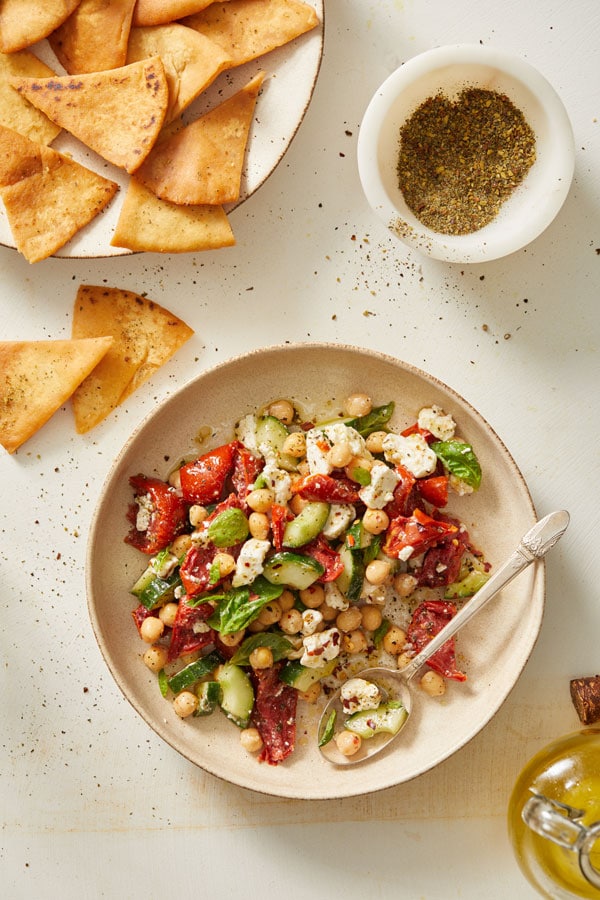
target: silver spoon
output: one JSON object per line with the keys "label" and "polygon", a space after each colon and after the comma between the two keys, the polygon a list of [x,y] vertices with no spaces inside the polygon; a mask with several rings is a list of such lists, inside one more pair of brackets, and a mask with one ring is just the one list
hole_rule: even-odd
{"label": "silver spoon", "polygon": [[[381,689],[383,700],[400,700],[406,711],[404,720],[399,730],[394,734],[382,732],[362,741],[361,749],[354,756],[345,756],[339,752],[333,739],[320,746],[321,752],[329,761],[339,765],[352,765],[373,757],[389,745],[401,731],[410,715],[412,703],[409,682],[426,661],[450,638],[488,603],[507,584],[534,561],[539,560],[557,543],[569,524],[569,513],[564,510],[558,510],[541,519],[522,538],[517,548],[484,585],[404,668],[400,670],[377,667],[365,669],[353,676],[377,684]],[[336,712],[336,725],[342,723],[347,714],[343,712],[339,688],[330,698],[320,718],[318,732],[320,743],[331,721],[332,712]]]}

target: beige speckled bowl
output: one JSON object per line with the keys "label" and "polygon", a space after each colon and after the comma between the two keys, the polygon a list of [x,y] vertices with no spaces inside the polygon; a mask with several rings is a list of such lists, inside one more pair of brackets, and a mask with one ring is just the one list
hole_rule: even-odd
{"label": "beige speckled bowl", "polygon": [[450,509],[465,522],[475,543],[484,549],[491,564],[498,564],[514,549],[523,533],[535,522],[535,513],[526,484],[510,454],[493,430],[466,401],[443,383],[417,369],[385,355],[343,345],[303,344],[267,348],[244,355],[209,370],[168,398],[133,434],[114,464],[101,495],[89,538],[87,579],[89,610],[97,641],[116,682],[140,715],[164,740],[197,766],[238,785],[276,796],[310,799],[338,798],[369,792],[410,780],[446,759],[476,735],[498,710],[518,678],[535,644],[543,616],[545,579],[543,563],[529,569],[505,589],[498,599],[465,628],[458,638],[459,661],[469,674],[466,684],[450,684],[444,699],[418,698],[409,724],[391,750],[364,766],[339,769],[322,759],[314,740],[319,710],[309,706],[298,724],[295,755],[277,767],[261,764],[240,748],[238,730],[219,712],[208,718],[180,720],[159,693],[155,679],[140,660],[142,648],[129,614],[135,604],[128,590],[146,565],[146,558],[121,540],[129,528],[124,515],[132,498],[128,477],[140,472],[165,478],[172,463],[195,450],[194,437],[204,425],[213,429],[213,447],[231,438],[234,420],[281,396],[293,398],[304,410],[337,413],[340,401],[352,391],[367,390],[377,404],[395,400],[394,426],[407,426],[422,406],[437,403],[457,419],[461,435],[475,446],[484,474],[481,490],[475,496],[453,499]]}

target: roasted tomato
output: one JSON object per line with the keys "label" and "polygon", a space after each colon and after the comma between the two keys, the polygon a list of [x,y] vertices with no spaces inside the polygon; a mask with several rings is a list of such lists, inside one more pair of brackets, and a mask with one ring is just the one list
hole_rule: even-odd
{"label": "roasted tomato", "polygon": [[307,476],[294,484],[291,491],[307,500],[312,501],[343,503],[356,503],[361,502],[358,493],[360,486],[343,477],[337,478],[327,475],[316,474]]}
{"label": "roasted tomato", "polygon": [[175,537],[184,531],[187,523],[187,505],[175,489],[162,481],[142,475],[130,477],[130,483],[134,489],[136,502],[129,507],[127,517],[132,526],[124,540],[145,554],[154,555],[173,541]]}
{"label": "roasted tomato", "polygon": [[448,501],[448,476],[444,475],[435,475],[420,479],[416,482],[416,487],[421,497],[433,506],[437,508],[445,506]]}
{"label": "roasted tomato", "polygon": [[291,520],[293,516],[286,506],[274,503],[271,507],[271,525],[272,541],[274,548],[278,551],[282,550],[283,542],[283,535],[286,523]]}
{"label": "roasted tomato", "polygon": [[282,664],[276,664],[269,668],[252,670],[252,676],[255,692],[255,703],[252,716],[254,725],[258,730],[263,742],[263,748],[259,757],[260,761],[265,761],[272,765],[276,765],[286,759],[293,751],[295,746],[297,690],[281,681],[278,676]]}
{"label": "roasted tomato", "polygon": [[398,516],[390,522],[383,550],[387,555],[396,558],[403,558],[402,551],[406,548],[412,548],[412,555],[416,556],[450,538],[458,532],[458,526],[431,517],[417,507],[411,517]]}
{"label": "roasted tomato", "polygon": [[386,505],[385,510],[390,519],[400,516],[410,516],[418,504],[419,498],[415,486],[417,479],[408,469],[398,464],[395,468],[395,473],[399,476],[399,480],[393,492],[393,498],[391,502]]}
{"label": "roasted tomato", "polygon": [[194,607],[189,605],[184,598],[179,603],[177,614],[173,626],[168,652],[168,660],[173,660],[184,654],[194,652],[214,642],[215,632],[205,623],[214,610],[213,605],[207,602]]}
{"label": "roasted tomato", "polygon": [[180,470],[181,488],[184,499],[191,504],[205,505],[213,503],[221,497],[228,477],[233,471],[236,453],[237,442],[233,442],[210,451],[193,462],[183,465]]}
{"label": "roasted tomato", "polygon": [[319,577],[318,581],[322,583],[333,581],[344,571],[344,564],[339,554],[321,534],[315,539],[300,549],[302,553],[310,556],[318,561],[325,569],[324,574]]}
{"label": "roasted tomato", "polygon": [[[439,600],[423,601],[415,610],[407,632],[407,641],[418,652],[453,618],[457,611],[456,606],[451,602]],[[444,677],[459,681],[466,681],[466,675],[457,669],[455,658],[455,639],[451,638],[427,660],[427,665]]]}
{"label": "roasted tomato", "polygon": [[264,461],[254,455],[240,442],[235,442],[234,460],[233,471],[231,477],[231,484],[242,501],[251,489],[258,475],[264,466]]}

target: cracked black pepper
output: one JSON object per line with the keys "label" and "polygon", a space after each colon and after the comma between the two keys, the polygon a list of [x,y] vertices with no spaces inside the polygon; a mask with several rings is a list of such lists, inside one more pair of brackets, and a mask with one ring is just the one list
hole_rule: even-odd
{"label": "cracked black pepper", "polygon": [[399,186],[408,206],[420,221],[433,231],[455,235],[471,233],[481,229],[496,217],[502,205],[526,176],[536,157],[535,135],[522,113],[506,95],[490,90],[466,87],[453,101],[441,92],[425,100],[401,128],[397,173]]}

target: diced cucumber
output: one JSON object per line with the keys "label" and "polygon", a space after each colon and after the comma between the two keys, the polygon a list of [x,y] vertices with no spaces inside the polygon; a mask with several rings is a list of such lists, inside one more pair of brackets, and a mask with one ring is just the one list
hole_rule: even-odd
{"label": "diced cucumber", "polygon": [[361,554],[353,551],[345,544],[339,552],[344,568],[342,572],[334,582],[333,582],[350,601],[357,601],[361,595],[364,578],[364,573],[365,569]]}
{"label": "diced cucumber", "polygon": [[283,535],[283,545],[294,548],[305,545],[315,538],[322,530],[328,518],[330,507],[327,502],[308,502],[297,516],[286,524]]}
{"label": "diced cucumber", "polygon": [[357,734],[364,739],[368,739],[379,733],[386,733],[395,734],[399,731],[407,717],[407,710],[400,701],[389,701],[372,710],[363,710],[355,713],[346,720],[344,724],[345,729]]}
{"label": "diced cucumber", "polygon": [[371,533],[367,532],[361,519],[356,519],[346,533],[346,545],[353,551],[362,550],[370,545],[374,537]]}
{"label": "diced cucumber", "polygon": [[176,588],[182,584],[178,569],[173,572],[166,578],[162,578],[155,574],[151,566],[148,567],[132,587],[131,592],[147,610],[152,610],[173,599]]}
{"label": "diced cucumber", "polygon": [[278,419],[273,416],[267,415],[257,418],[256,436],[257,444],[260,449],[266,446],[276,458],[278,466],[289,471],[296,471],[298,460],[288,454],[283,453],[283,445],[289,434],[287,427]]}
{"label": "diced cucumber", "polygon": [[220,705],[225,715],[241,728],[247,728],[254,704],[254,691],[249,676],[241,667],[226,662],[217,672],[217,681],[220,687]]}
{"label": "diced cucumber", "polygon": [[271,584],[284,585],[297,590],[304,590],[316,581],[325,571],[324,567],[314,558],[297,554],[287,551],[281,551],[270,558],[265,565],[263,575]]}
{"label": "diced cucumber", "polygon": [[189,664],[169,679],[168,686],[173,693],[176,694],[189,687],[202,678],[218,666],[221,662],[221,658],[218,653],[213,652]]}
{"label": "diced cucumber", "polygon": [[329,661],[323,666],[316,668],[311,668],[303,666],[298,660],[289,660],[283,667],[279,676],[280,680],[302,692],[307,691],[311,685],[323,678],[329,676],[335,668],[338,662],[337,658]]}
{"label": "diced cucumber", "polygon": [[211,714],[220,703],[221,697],[221,689],[220,684],[216,681],[206,681],[199,684],[196,691],[199,702],[195,715],[200,716],[205,716]]}
{"label": "diced cucumber", "polygon": [[467,574],[462,580],[449,585],[445,588],[444,599],[467,598],[472,596],[489,580],[489,574],[479,570],[474,569]]}

